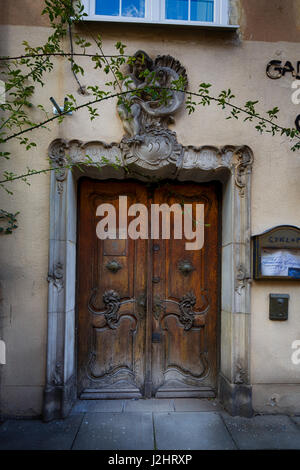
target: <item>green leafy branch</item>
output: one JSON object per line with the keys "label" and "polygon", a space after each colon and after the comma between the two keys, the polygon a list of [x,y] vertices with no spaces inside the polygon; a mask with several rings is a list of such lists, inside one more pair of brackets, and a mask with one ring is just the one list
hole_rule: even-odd
{"label": "green leafy branch", "polygon": [[[278,117],[279,109],[276,107],[266,112],[269,118],[261,116],[256,110],[255,106],[259,101],[247,101],[244,107],[233,104],[230,100],[234,95],[229,95],[230,91],[221,91],[217,97],[206,94],[187,91],[186,107],[190,115],[195,110],[197,105],[205,106],[215,102],[224,109],[231,108],[231,112],[227,119],[233,118],[238,119],[239,114],[245,114],[244,122],[249,121],[258,120],[258,124],[255,127],[260,133],[267,132],[274,134],[278,132],[292,139],[296,139],[300,141],[300,134],[297,129],[284,127],[274,122]],[[100,89],[96,86],[89,88],[97,98],[89,101],[80,105],[76,105],[76,100],[73,95],[67,95],[70,100],[65,111],[58,115],[52,117],[6,137],[1,139],[3,143],[20,136],[26,133],[42,127],[51,122],[57,120],[62,120],[70,111],[75,112],[81,109],[106,100],[127,95],[138,96],[144,92],[153,93],[153,99],[157,98],[159,92],[163,90],[169,92],[178,90],[172,87],[165,88],[152,86],[148,86],[128,91],[118,92],[111,94]],[[192,100],[192,97],[202,98],[198,103]],[[296,151],[298,143],[291,149]],[[228,99],[223,98],[225,93],[228,97]],[[267,128],[268,123],[272,128]],[[92,116],[94,119],[94,112]]]}
{"label": "green leafy branch", "polygon": [[[17,222],[17,217],[19,214],[19,212],[15,213],[15,214],[7,212],[7,211],[0,209],[0,228],[0,234],[12,234],[13,230],[14,230],[18,227]],[[4,226],[1,226],[2,222],[6,222]]]}

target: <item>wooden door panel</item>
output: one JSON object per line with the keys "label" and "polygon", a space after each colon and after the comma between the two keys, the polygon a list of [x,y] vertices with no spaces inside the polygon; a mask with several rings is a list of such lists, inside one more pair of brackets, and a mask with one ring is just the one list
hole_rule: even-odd
{"label": "wooden door panel", "polygon": [[96,208],[103,203],[111,203],[116,209],[117,227],[119,227],[118,213],[119,195],[127,195],[129,205],[137,201],[146,202],[146,193],[142,185],[121,184],[117,182],[109,182],[101,183],[85,180],[80,185],[79,263],[78,314],[79,340],[78,371],[79,390],[82,398],[104,398],[139,397],[143,394],[145,359],[144,345],[145,341],[145,310],[140,300],[146,296],[146,280],[147,272],[145,268],[146,240],[100,240],[96,235],[96,227],[100,217],[96,217]]}
{"label": "wooden door panel", "polygon": [[195,204],[204,204],[205,214],[204,218],[206,226],[205,230],[204,245],[201,250],[187,251],[185,245],[187,239],[178,240],[174,239],[171,232],[170,240],[158,240],[159,250],[153,256],[153,278],[160,278],[159,282],[153,284],[153,297],[156,303],[153,312],[153,324],[154,338],[152,359],[153,369],[153,386],[157,397],[170,396],[197,396],[213,394],[216,384],[216,367],[217,363],[216,334],[218,288],[217,284],[218,274],[218,203],[215,185],[172,185],[168,184],[155,192],[155,203],[160,204],[166,203],[170,206],[177,202],[193,205],[193,218],[196,219]]}

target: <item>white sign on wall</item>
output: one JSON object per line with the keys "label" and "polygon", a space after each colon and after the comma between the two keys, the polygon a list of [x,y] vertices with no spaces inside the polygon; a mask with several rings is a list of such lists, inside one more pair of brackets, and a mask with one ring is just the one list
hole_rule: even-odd
{"label": "white sign on wall", "polygon": [[262,249],[262,253],[261,268],[263,276],[292,276],[292,271],[298,271],[300,268],[300,250],[290,250]]}
{"label": "white sign on wall", "polygon": [[4,365],[5,363],[6,365],[6,351],[5,342],[2,340],[0,340],[0,364]]}

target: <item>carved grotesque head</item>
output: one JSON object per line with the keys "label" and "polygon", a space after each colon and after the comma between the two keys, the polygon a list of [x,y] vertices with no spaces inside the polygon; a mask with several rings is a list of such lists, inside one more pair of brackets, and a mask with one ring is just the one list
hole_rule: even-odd
{"label": "carved grotesque head", "polygon": [[139,50],[134,54],[135,62],[130,67],[130,73],[133,73],[135,77],[136,78],[141,81],[143,81],[143,77],[141,77],[141,75],[144,71],[148,69],[150,72],[153,67],[153,62],[146,52]]}

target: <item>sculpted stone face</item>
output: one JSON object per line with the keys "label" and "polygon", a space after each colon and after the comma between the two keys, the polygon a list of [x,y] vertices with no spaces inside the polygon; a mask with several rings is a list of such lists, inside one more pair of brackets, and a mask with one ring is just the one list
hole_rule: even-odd
{"label": "sculpted stone face", "polygon": [[135,54],[136,60],[133,66],[133,73],[136,79],[137,79],[141,82],[144,82],[144,78],[141,75],[146,69],[151,70],[153,62],[152,61],[147,54],[141,51],[142,52],[138,52]]}

